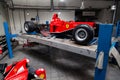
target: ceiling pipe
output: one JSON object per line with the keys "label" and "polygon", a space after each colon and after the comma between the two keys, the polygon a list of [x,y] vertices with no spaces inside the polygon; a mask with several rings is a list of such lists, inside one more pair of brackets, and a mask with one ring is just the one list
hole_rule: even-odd
{"label": "ceiling pipe", "polygon": [[[14,5],[14,8],[12,7],[9,8],[12,9],[30,9],[34,10],[32,9],[41,10],[50,10],[51,12],[51,8],[50,7],[52,6],[27,6],[26,8],[26,5]],[[67,7],[63,9],[61,8],[57,8],[59,7],[57,6],[54,6],[54,10],[75,10],[80,8],[76,6],[65,6]],[[64,7],[62,6],[58,6],[61,7]]]}
{"label": "ceiling pipe", "polygon": [[[26,9],[31,10],[29,9],[34,10],[50,10],[51,12],[51,10],[50,6],[46,6],[42,7],[42,6],[37,7],[33,6],[35,7],[31,6],[30,8],[30,6],[26,8],[25,6],[14,6],[14,8],[10,7],[9,9]],[[54,10],[77,10],[78,9],[79,11],[79,7],[75,6],[66,6],[66,8],[58,8],[58,6],[54,6]],[[86,10],[88,9],[90,8],[86,8]],[[97,8],[93,8],[91,9],[95,9]],[[103,9],[105,8],[101,8],[99,9]]]}
{"label": "ceiling pipe", "polygon": [[50,4],[51,8],[51,11],[54,11],[54,2],[55,1],[51,0],[51,6]]}
{"label": "ceiling pipe", "polygon": [[[12,9],[19,9],[28,10],[26,9],[33,10],[44,10],[51,11],[51,9],[49,8],[43,8],[45,9],[41,8],[23,8],[17,7],[19,8],[16,7],[14,8],[9,8]],[[56,10],[77,10],[75,9],[53,9]]]}
{"label": "ceiling pipe", "polygon": [[11,0],[12,7],[14,8],[14,5],[13,0]]}

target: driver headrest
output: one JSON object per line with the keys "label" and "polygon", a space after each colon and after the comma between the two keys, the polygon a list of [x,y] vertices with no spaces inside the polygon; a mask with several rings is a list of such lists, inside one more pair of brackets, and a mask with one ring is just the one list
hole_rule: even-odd
{"label": "driver headrest", "polygon": [[54,13],[56,14],[53,14],[53,19],[58,18],[58,14]]}

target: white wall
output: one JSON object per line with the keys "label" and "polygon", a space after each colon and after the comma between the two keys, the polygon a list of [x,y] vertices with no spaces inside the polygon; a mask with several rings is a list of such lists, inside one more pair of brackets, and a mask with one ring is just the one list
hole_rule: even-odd
{"label": "white wall", "polygon": [[10,23],[11,33],[13,34],[17,34],[21,32],[19,31],[23,31],[22,29],[23,25],[24,21],[25,23],[24,18],[24,14],[23,10],[12,10],[14,11],[10,10],[9,11],[9,17],[10,21],[9,19]]}
{"label": "white wall", "polygon": [[[24,10],[14,10],[13,12],[13,16],[12,14],[12,10],[9,10],[10,21],[10,25],[11,27],[12,33],[16,33],[19,34],[21,30],[24,34],[25,33],[24,28],[24,23],[26,18],[26,21],[30,21],[30,20],[32,17],[35,18],[37,14],[37,10],[25,10],[25,18],[24,15]],[[43,11],[39,10],[38,13],[38,14],[40,18],[40,22],[38,23],[46,23],[44,22],[49,21],[50,22],[52,18],[52,16],[54,13],[58,13],[59,11],[56,12],[47,11]],[[75,12],[73,11],[60,11],[61,12],[59,15],[60,18],[67,21],[72,20],[74,20]],[[26,14],[29,13],[29,15]]]}
{"label": "white wall", "polygon": [[6,13],[5,8],[4,9],[1,2],[0,5],[0,35],[4,35],[4,33],[3,22],[7,20],[7,17]]}
{"label": "white wall", "polygon": [[[75,12],[73,11],[60,11],[60,12],[59,17],[63,20],[70,21],[70,20],[74,20]],[[45,23],[45,21],[51,21],[53,13],[54,14],[55,13],[59,13],[59,12],[39,12],[40,19],[40,23]]]}

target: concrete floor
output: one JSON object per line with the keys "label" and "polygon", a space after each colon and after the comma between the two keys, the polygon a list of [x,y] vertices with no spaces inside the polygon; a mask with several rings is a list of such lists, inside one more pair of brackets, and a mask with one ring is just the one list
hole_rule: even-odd
{"label": "concrete floor", "polygon": [[[94,80],[94,68],[95,60],[87,57],[82,56],[77,54],[64,51],[59,50],[54,48],[55,49],[51,49],[45,46],[44,46],[40,45],[42,46],[37,46],[30,48],[22,48],[22,46],[20,46],[16,47],[13,51],[14,55],[14,57],[13,59],[9,59],[7,55],[4,59],[3,58],[0,62],[1,63],[7,62],[9,64],[17,60],[19,60],[26,57],[27,58],[30,60],[30,65],[36,69],[40,68],[41,67],[46,69],[47,76],[47,80]],[[107,72],[107,76],[106,80],[120,80],[120,72],[119,68],[113,65],[109,65],[108,68]]]}

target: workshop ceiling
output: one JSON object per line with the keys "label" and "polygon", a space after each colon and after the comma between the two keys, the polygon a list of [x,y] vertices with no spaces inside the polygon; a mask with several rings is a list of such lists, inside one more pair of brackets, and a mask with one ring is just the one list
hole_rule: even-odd
{"label": "workshop ceiling", "polygon": [[[63,8],[76,9],[80,8],[82,1],[84,1],[84,6],[87,8],[91,7],[94,8],[105,8],[111,6],[113,4],[113,0],[53,0],[53,2],[54,7],[58,8],[57,9],[62,7]],[[9,5],[9,2],[13,2],[11,3],[15,6],[13,7],[17,7],[21,8],[19,7],[24,8],[22,7],[26,8],[30,7],[30,8],[34,7],[35,8],[50,8],[51,6],[51,2],[52,0],[6,0]]]}

